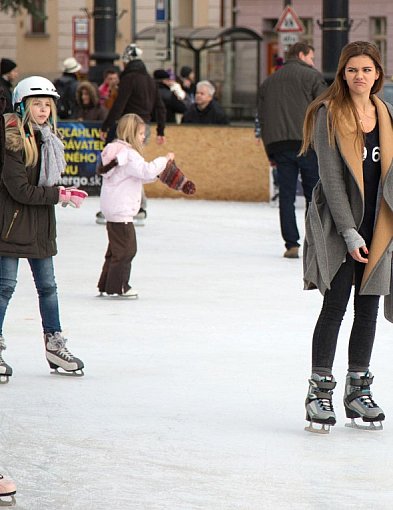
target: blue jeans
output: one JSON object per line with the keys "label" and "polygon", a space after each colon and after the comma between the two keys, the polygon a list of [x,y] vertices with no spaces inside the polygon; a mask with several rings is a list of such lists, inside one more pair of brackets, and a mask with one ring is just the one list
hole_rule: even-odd
{"label": "blue jeans", "polygon": [[[58,305],[57,288],[55,281],[53,262],[52,257],[41,259],[28,259],[37,291],[39,300],[39,306],[44,333],[53,333],[61,330]],[[16,286],[19,261],[18,258],[2,256],[0,258],[0,334],[2,334],[3,323],[8,305]]]}
{"label": "blue jeans", "polygon": [[310,150],[305,156],[298,156],[297,151],[291,150],[286,150],[272,155],[272,158],[275,162],[277,166],[279,189],[279,208],[281,233],[287,249],[292,247],[299,246],[299,234],[296,221],[295,209],[296,191],[299,171],[307,208],[311,199],[312,191],[319,179],[317,157],[314,151]]}

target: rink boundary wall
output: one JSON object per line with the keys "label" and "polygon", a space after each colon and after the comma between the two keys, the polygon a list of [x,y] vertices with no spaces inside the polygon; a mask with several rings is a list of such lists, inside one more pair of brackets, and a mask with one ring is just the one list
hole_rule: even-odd
{"label": "rink boundary wall", "polygon": [[152,126],[151,139],[145,149],[144,156],[147,161],[171,151],[175,153],[176,162],[188,178],[195,182],[197,189],[196,195],[189,197],[171,190],[158,181],[145,186],[146,196],[153,198],[177,198],[257,202],[262,201],[269,201],[269,163],[263,145],[256,143],[253,128],[236,126],[196,126],[170,125],[165,128],[166,141],[164,145],[158,145],[155,140],[155,126]]}

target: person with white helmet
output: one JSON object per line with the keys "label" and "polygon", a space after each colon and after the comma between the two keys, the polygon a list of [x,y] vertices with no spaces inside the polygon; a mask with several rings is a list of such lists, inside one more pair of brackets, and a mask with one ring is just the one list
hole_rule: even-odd
{"label": "person with white helmet", "polygon": [[[7,506],[7,504],[10,506],[15,504],[15,500],[16,486],[13,480],[7,478],[0,474],[0,506]],[[4,119],[3,114],[6,107],[5,95],[2,92],[0,87],[0,169],[2,168],[4,159],[4,148],[5,134]],[[0,351],[0,359],[1,357],[1,349]],[[1,368],[0,371],[1,374]]]}
{"label": "person with white helmet", "polygon": [[3,359],[2,352],[5,348],[3,333],[3,324],[7,308],[16,285],[19,259],[26,258],[30,266],[37,290],[45,343],[46,358],[51,368],[60,373],[75,375],[83,375],[83,362],[72,355],[67,348],[60,323],[57,290],[53,265],[53,256],[57,254],[56,239],[56,222],[54,205],[58,203],[79,207],[87,195],[84,191],[73,188],[65,188],[59,185],[61,175],[65,169],[64,145],[57,135],[56,124],[56,106],[55,101],[59,96],[52,82],[42,76],[32,76],[19,82],[13,91],[13,101],[14,113],[5,115],[5,148],[4,165],[0,172],[0,295],[0,382],[8,382],[13,370]]}

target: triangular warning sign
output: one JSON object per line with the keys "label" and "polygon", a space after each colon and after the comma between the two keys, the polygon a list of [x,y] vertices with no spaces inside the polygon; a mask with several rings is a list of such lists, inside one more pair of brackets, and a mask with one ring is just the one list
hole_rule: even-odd
{"label": "triangular warning sign", "polygon": [[304,27],[300,19],[297,15],[294,10],[291,6],[287,5],[284,10],[279,19],[275,27],[275,31],[280,32],[304,32]]}

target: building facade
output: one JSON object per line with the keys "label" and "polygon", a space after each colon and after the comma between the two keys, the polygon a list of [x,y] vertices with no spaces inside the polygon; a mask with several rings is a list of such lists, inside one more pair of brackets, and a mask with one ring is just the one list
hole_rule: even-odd
{"label": "building facade", "polygon": [[[236,41],[210,48],[200,53],[200,79],[211,79],[216,84],[221,100],[228,105],[250,116],[254,107],[258,83],[272,71],[276,56],[282,53],[275,27],[284,7],[284,0],[169,0],[171,7],[172,27],[245,27],[262,36],[261,51],[257,53],[255,43],[248,41]],[[0,56],[16,60],[22,77],[38,73],[54,80],[61,73],[63,60],[73,54],[80,60],[85,58],[87,44],[87,53],[94,53],[94,22],[93,18],[94,0],[36,0],[47,16],[46,21],[34,20],[25,12],[15,17],[0,12]],[[157,56],[155,38],[138,40],[138,35],[149,27],[155,27],[156,1],[150,0],[112,0],[117,7],[115,52],[121,55],[126,44],[136,41],[144,51],[143,58],[150,72],[159,67],[170,68],[177,72],[183,64],[194,67],[196,53],[185,47],[176,47],[176,59],[175,63],[173,47],[169,60],[160,60]],[[393,74],[393,2],[389,0],[375,0],[371,3],[364,0],[349,0],[349,15],[351,22],[349,41],[364,40],[374,41],[381,50],[387,76]],[[292,5],[305,27],[305,31],[301,37],[312,44],[316,51],[316,66],[321,70],[322,34],[318,22],[322,20],[322,0],[292,0]],[[88,33],[83,42],[75,36],[76,19],[85,20],[88,26]],[[87,58],[83,63],[85,68],[96,63]],[[244,111],[243,105],[251,105],[250,111]],[[121,65],[118,59],[115,64]]]}

